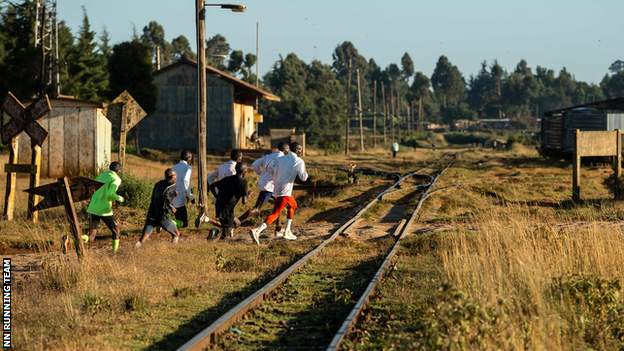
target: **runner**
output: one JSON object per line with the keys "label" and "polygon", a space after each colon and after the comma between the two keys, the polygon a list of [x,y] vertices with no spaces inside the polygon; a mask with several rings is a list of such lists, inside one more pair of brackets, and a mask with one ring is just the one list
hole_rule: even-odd
{"label": "runner", "polygon": [[[251,168],[259,175],[258,186],[260,190],[257,200],[253,208],[245,212],[240,218],[241,222],[251,216],[252,217],[258,215],[263,205],[269,201],[273,196],[274,187],[272,175],[269,171],[268,166],[276,159],[289,153],[289,145],[284,142],[280,142],[277,147],[277,150],[258,159],[252,163]],[[280,225],[279,216],[276,221],[276,234],[283,236],[283,231]]]}
{"label": "runner", "polygon": [[243,163],[237,163],[235,170],[236,174],[222,179],[210,185],[209,189],[216,198],[216,208],[217,216],[222,228],[222,232],[221,239],[223,239],[228,235],[233,237],[233,228],[239,225],[240,221],[235,218],[234,211],[240,199],[244,205],[247,199],[248,193],[247,184],[244,179],[248,168]]}
{"label": "runner", "polygon": [[[112,234],[112,249],[115,254],[118,250],[120,245],[120,229],[114,218],[112,207],[112,201],[116,201],[122,203],[124,202],[124,198],[116,193],[122,181],[118,174],[121,172],[121,164],[118,162],[112,162],[109,167],[109,170],[103,172],[97,176],[95,180],[104,183],[92,196],[87,209],[89,216],[89,235],[86,241],[95,242],[97,231],[100,221],[104,222]],[[64,247],[66,252],[68,240],[66,240]]]}
{"label": "runner", "polygon": [[191,188],[190,187],[192,168],[190,164],[192,160],[193,156],[190,150],[181,151],[180,160],[173,168],[173,170],[176,174],[177,179],[176,184],[177,197],[173,201],[173,205],[176,209],[175,214],[175,219],[181,222],[181,228],[185,228],[188,227],[188,212],[186,206],[186,202],[189,201],[193,204],[195,203]]}
{"label": "runner", "polygon": [[173,244],[177,244],[180,235],[176,225],[173,219],[176,212],[174,205],[174,200],[178,194],[176,190],[176,180],[177,176],[175,172],[172,168],[168,168],[164,174],[164,179],[157,182],[154,186],[148,211],[146,220],[140,240],[136,244],[136,248],[141,247],[151,234],[156,227],[162,227],[172,235]]}
{"label": "runner", "polygon": [[290,145],[290,152],[285,156],[275,159],[269,166],[269,170],[273,177],[275,202],[273,211],[260,226],[251,230],[252,239],[259,245],[259,237],[262,232],[278,218],[281,211],[287,207],[287,217],[286,228],[283,237],[287,240],[296,240],[297,238],[291,231],[292,222],[297,208],[297,203],[295,199],[292,195],[293,185],[296,179],[303,182],[309,179],[306,171],[305,162],[299,157],[302,153],[303,149],[298,143],[295,142]]}
{"label": "runner", "polygon": [[[217,182],[226,177],[231,176],[236,174],[235,168],[237,163],[242,162],[243,155],[241,151],[237,149],[232,149],[230,155],[230,160],[221,165],[212,173],[207,177],[208,185],[209,186],[212,184]],[[196,218],[195,223],[195,227],[198,228],[203,223],[209,223],[210,220],[206,213],[201,213],[201,215]]]}

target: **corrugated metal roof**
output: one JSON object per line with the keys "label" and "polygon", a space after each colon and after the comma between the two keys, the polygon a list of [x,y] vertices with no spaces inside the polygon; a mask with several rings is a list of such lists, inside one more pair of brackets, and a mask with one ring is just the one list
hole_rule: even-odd
{"label": "corrugated metal roof", "polygon": [[549,111],[545,113],[545,116],[550,116],[559,115],[575,109],[588,108],[594,109],[602,111],[624,111],[624,97],[617,98],[605,100],[573,106],[565,108]]}
{"label": "corrugated metal roof", "polygon": [[[282,100],[277,96],[266,90],[259,88],[254,85],[244,81],[228,73],[220,70],[210,65],[206,65],[206,70],[211,74],[216,75],[244,89],[250,90],[260,95],[264,98],[270,101],[274,101],[278,102]],[[155,72],[154,75],[157,75],[181,65],[190,65],[194,67],[197,67],[197,62],[184,57],[183,58],[172,64],[163,68],[160,70]]]}

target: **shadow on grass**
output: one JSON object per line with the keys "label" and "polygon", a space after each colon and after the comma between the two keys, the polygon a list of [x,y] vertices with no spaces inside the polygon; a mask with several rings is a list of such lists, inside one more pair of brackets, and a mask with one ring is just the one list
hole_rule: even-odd
{"label": "shadow on grass", "polygon": [[418,196],[421,192],[421,190],[414,190],[405,195],[399,199],[395,201],[392,207],[380,221],[382,223],[395,223],[399,221],[404,217],[407,221],[409,215],[411,215],[410,208],[409,204],[412,203],[416,204],[418,200]]}
{"label": "shadow on grass", "polygon": [[347,204],[342,206],[333,208],[317,213],[310,218],[307,222],[315,222],[322,221],[335,224],[343,222],[354,215],[358,210],[375,196],[385,189],[389,185],[379,185],[368,190],[361,194],[342,201]]}

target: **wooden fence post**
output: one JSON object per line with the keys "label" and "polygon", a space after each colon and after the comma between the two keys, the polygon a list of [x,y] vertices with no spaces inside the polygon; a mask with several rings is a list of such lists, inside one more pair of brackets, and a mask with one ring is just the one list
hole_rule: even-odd
{"label": "wooden fence post", "polygon": [[[15,190],[16,186],[17,174],[13,172],[7,172],[6,186],[4,207],[3,216],[6,220],[11,221],[14,219],[15,197]],[[8,164],[16,164],[18,161],[18,147],[19,145],[17,136],[11,139],[9,157]]]}
{"label": "wooden fence post", "polygon": [[79,259],[83,258],[85,253],[84,246],[81,235],[82,234],[79,219],[77,215],[72,196],[70,185],[67,177],[63,177],[58,179],[59,186],[61,191],[63,202],[74,239],[74,243],[77,255]]}
{"label": "wooden fence post", "polygon": [[580,177],[581,159],[578,148],[579,146],[579,129],[575,129],[575,140],[573,172],[573,186],[572,193],[573,201],[580,201]]}
{"label": "wooden fence post", "polygon": [[616,128],[616,148],[617,154],[615,158],[616,162],[615,169],[615,173],[616,177],[615,182],[615,200],[619,200],[623,197],[620,189],[622,173],[622,143],[620,130]]}
{"label": "wooden fence post", "polygon": [[121,104],[120,128],[119,141],[118,160],[124,170],[125,164],[126,153],[127,133],[127,111],[126,104]]}
{"label": "wooden fence post", "polygon": [[[33,143],[31,150],[31,166],[33,167],[30,174],[29,187],[32,188],[39,186],[40,177],[41,161],[41,146]],[[33,194],[29,194],[28,199],[28,218],[32,220],[33,224],[38,222],[38,211],[34,209],[36,205],[40,200],[40,196]]]}

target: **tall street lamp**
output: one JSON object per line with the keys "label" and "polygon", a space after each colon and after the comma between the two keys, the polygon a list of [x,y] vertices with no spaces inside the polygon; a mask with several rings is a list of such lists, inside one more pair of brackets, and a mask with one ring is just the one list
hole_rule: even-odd
{"label": "tall street lamp", "polygon": [[197,67],[198,90],[197,93],[198,102],[197,115],[198,139],[198,191],[199,195],[198,204],[200,208],[200,218],[205,214],[208,200],[206,179],[207,175],[206,161],[207,145],[206,133],[207,127],[207,106],[206,67],[205,38],[205,7],[217,7],[230,10],[234,12],[245,12],[246,5],[234,4],[207,4],[202,0],[196,0],[196,29],[197,51],[198,60]]}

